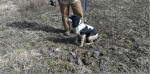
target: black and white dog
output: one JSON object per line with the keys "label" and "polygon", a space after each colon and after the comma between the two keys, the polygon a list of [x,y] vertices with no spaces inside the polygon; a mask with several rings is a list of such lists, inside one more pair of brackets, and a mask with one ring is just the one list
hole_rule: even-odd
{"label": "black and white dog", "polygon": [[71,16],[70,18],[69,16],[67,20],[71,23],[73,23],[71,25],[75,31],[76,35],[77,33],[76,41],[78,44],[78,38],[81,38],[81,42],[80,47],[83,47],[85,41],[85,39],[87,44],[92,44],[94,40],[96,40],[98,37],[98,33],[97,33],[95,28],[89,25],[85,24],[81,21],[81,17],[79,16]]}

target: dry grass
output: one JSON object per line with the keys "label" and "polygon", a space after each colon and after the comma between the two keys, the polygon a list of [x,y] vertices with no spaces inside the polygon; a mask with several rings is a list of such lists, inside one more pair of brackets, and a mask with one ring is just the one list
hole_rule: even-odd
{"label": "dry grass", "polygon": [[[93,45],[87,46],[83,48],[79,48],[73,43],[74,38],[73,36],[69,37],[65,37],[62,31],[60,10],[57,3],[57,7],[53,7],[48,4],[48,0],[0,0],[0,60],[0,74],[7,74],[7,72],[14,74],[21,74],[19,73],[27,74],[38,73],[36,74],[49,73],[66,72],[81,73],[102,72],[117,73],[121,72],[130,73],[143,72],[148,73],[149,71],[148,46],[149,37],[148,33],[149,33],[148,27],[149,27],[147,14],[148,8],[148,0],[89,0],[88,7],[88,12],[86,13],[88,21],[87,23],[93,26],[97,29],[99,34],[101,35],[101,39],[98,39]],[[58,53],[57,51],[60,47],[61,49]],[[99,53],[95,53],[96,50]],[[77,63],[82,63],[80,65]]]}
{"label": "dry grass", "polygon": [[[42,54],[39,53],[35,50],[27,51],[29,50],[14,50],[14,51],[9,53],[3,57],[0,57],[0,63],[2,68],[3,66],[3,70],[8,70],[13,73],[13,72],[17,72],[18,74],[21,70],[25,70],[25,71],[31,68],[36,64],[35,60],[38,60],[38,57]],[[11,66],[11,68],[6,67],[8,66]]]}
{"label": "dry grass", "polygon": [[33,14],[32,12],[40,12],[42,8],[46,5],[47,5],[46,1],[48,0],[16,0],[18,1],[18,5],[20,8],[21,13],[22,11],[22,15],[27,16],[29,16]]}

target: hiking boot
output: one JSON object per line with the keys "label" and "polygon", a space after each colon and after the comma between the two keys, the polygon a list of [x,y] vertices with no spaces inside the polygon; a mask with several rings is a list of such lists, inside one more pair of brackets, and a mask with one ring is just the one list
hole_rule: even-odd
{"label": "hiking boot", "polygon": [[75,33],[75,30],[71,29],[73,30],[70,30],[71,33]]}
{"label": "hiking boot", "polygon": [[67,32],[66,30],[64,34],[67,36],[71,35],[70,34],[70,31],[68,29]]}

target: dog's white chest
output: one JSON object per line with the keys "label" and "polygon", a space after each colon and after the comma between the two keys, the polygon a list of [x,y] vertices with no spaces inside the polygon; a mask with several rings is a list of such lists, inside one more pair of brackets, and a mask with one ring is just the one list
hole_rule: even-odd
{"label": "dog's white chest", "polygon": [[86,27],[86,25],[84,24],[80,24],[76,29],[76,34],[80,35],[80,31]]}

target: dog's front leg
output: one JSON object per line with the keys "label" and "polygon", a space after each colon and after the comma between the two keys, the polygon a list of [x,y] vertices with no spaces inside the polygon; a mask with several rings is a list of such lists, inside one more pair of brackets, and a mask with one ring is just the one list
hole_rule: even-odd
{"label": "dog's front leg", "polygon": [[86,35],[81,35],[81,42],[80,47],[83,47],[85,41]]}

